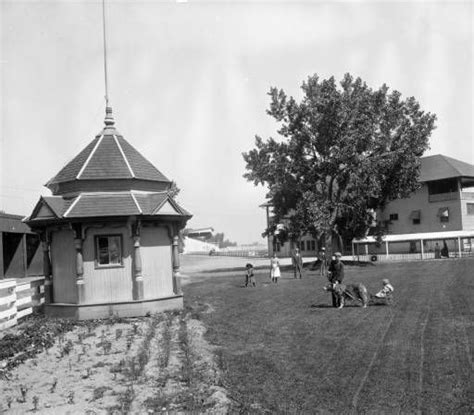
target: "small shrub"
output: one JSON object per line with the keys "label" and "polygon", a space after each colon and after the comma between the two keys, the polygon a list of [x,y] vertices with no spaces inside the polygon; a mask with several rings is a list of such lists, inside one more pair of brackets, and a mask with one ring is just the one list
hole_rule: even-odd
{"label": "small shrub", "polygon": [[35,395],[32,400],[33,404],[33,411],[37,411],[38,409],[39,401],[39,397]]}
{"label": "small shrub", "polygon": [[92,401],[98,400],[103,398],[104,394],[106,391],[111,389],[111,388],[106,386],[102,386],[97,388],[93,391]]}
{"label": "small shrub", "polygon": [[56,378],[54,378],[53,382],[50,388],[50,393],[54,393],[58,382],[58,379]]}

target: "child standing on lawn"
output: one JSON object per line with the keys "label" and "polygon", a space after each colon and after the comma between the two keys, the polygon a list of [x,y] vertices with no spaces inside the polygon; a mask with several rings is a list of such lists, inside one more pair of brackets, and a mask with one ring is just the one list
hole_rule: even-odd
{"label": "child standing on lawn", "polygon": [[245,287],[246,287],[250,284],[251,286],[256,287],[256,284],[254,274],[254,269],[252,264],[251,263],[247,263],[246,266],[246,276]]}
{"label": "child standing on lawn", "polygon": [[279,261],[277,256],[274,252],[272,259],[271,257],[271,262],[270,275],[272,282],[277,283],[281,275],[279,265]]}

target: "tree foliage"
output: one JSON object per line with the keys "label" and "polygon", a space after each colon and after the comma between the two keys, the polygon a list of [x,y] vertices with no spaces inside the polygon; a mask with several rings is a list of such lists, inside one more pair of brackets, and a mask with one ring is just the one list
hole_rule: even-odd
{"label": "tree foliage", "polygon": [[254,184],[267,186],[269,190],[267,197],[274,209],[275,221],[265,232],[274,233],[276,224],[287,218],[289,238],[296,240],[304,231],[326,236],[326,245],[330,245],[333,235],[341,235],[347,238],[364,236],[373,221],[373,210],[383,207],[388,201],[407,196],[416,189],[421,156],[428,147],[428,140],[435,126],[436,115],[423,112],[414,97],[403,99],[399,91],[390,91],[385,84],[375,91],[359,78],[346,74],[338,86],[334,77],[321,81],[317,75],[309,77],[302,85],[303,97],[299,103],[280,89],[271,88],[269,94],[271,100],[268,112],[279,124],[279,140],[271,137],[265,140],[256,135],[255,148],[243,154],[247,171],[243,176]]}

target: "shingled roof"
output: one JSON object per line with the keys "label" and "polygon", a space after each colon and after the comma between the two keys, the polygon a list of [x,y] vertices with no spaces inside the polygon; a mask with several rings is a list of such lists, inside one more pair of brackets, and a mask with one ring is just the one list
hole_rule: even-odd
{"label": "shingled roof", "polygon": [[57,184],[79,180],[136,179],[171,183],[157,168],[142,155],[129,143],[122,136],[114,127],[114,122],[109,108],[108,119],[105,127],[100,134],[95,137],[80,153],[62,168],[56,176],[49,180],[46,186],[50,188]]}
{"label": "shingled roof", "polygon": [[111,108],[106,107],[105,127],[91,142],[52,179],[45,185],[53,192],[53,196],[41,197],[30,216],[23,221],[37,228],[51,223],[88,218],[122,217],[126,216],[159,217],[168,220],[181,221],[189,219],[192,215],[180,206],[168,193],[172,183],[130,144],[123,137],[115,128]]}
{"label": "shingled roof", "polygon": [[452,178],[464,177],[469,178],[474,178],[474,166],[470,164],[442,155],[434,155],[421,158],[421,164],[419,181],[424,182]]}
{"label": "shingled roof", "polygon": [[41,197],[33,211],[32,215],[24,220],[28,223],[30,223],[62,219],[68,219],[92,217],[135,216],[170,216],[191,217],[191,214],[183,208],[165,192],[159,193],[144,192],[144,193],[128,191],[126,192],[105,192],[83,193],[73,198],[66,198],[63,196],[57,196]]}

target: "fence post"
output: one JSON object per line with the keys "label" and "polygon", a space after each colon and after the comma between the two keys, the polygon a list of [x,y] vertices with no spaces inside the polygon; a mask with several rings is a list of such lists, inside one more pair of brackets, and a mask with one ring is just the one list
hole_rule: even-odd
{"label": "fence post", "polygon": [[17,321],[16,293],[16,280],[12,279],[8,279],[6,280],[0,281],[0,330],[2,330],[16,325]]}

